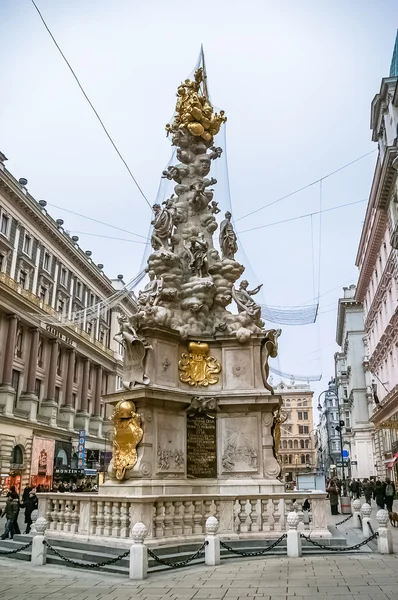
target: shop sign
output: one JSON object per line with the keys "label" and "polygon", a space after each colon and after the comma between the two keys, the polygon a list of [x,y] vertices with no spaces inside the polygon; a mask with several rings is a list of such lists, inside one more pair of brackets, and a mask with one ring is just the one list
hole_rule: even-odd
{"label": "shop sign", "polygon": [[398,420],[386,420],[388,421],[384,421],[377,425],[376,426],[377,429],[398,429]]}
{"label": "shop sign", "polygon": [[54,471],[55,476],[56,475],[69,474],[79,475],[80,474],[84,474],[84,469],[75,469],[67,467],[62,467],[58,468],[55,468]]}
{"label": "shop sign", "polygon": [[56,328],[50,325],[47,325],[46,328],[47,331],[65,343],[71,346],[75,345],[72,339],[69,338],[62,333]]}
{"label": "shop sign", "polygon": [[85,448],[86,434],[85,430],[81,430],[79,433],[78,452],[78,469],[84,469],[85,467]]}

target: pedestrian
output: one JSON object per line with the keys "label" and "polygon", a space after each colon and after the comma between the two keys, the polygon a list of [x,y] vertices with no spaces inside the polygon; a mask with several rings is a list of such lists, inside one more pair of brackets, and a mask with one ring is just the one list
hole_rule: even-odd
{"label": "pedestrian", "polygon": [[338,489],[333,481],[330,485],[326,491],[329,495],[330,506],[331,508],[331,513],[332,515],[336,515],[340,514],[338,511],[338,500],[339,496]]}
{"label": "pedestrian", "polygon": [[384,486],[380,480],[377,480],[375,485],[374,492],[374,498],[379,509],[384,509],[385,501],[385,491]]}
{"label": "pedestrian", "polygon": [[25,534],[29,534],[31,529],[32,521],[32,512],[38,508],[38,499],[36,495],[36,491],[34,488],[29,492],[29,497],[27,501],[24,506],[25,510],[25,517],[26,529]]}
{"label": "pedestrian", "polygon": [[392,512],[394,497],[395,499],[395,494],[396,492],[394,483],[388,478],[386,478],[385,487],[385,502],[388,512]]}
{"label": "pedestrian", "polygon": [[19,512],[19,506],[18,497],[15,497],[15,493],[9,492],[4,510],[3,509],[1,516],[6,516],[6,523],[4,532],[0,538],[2,540],[8,539],[9,535],[12,540],[16,531],[15,524],[17,520]]}
{"label": "pedestrian", "polygon": [[352,499],[358,498],[358,492],[359,488],[358,483],[356,480],[357,479],[353,479],[350,485],[350,494]]}
{"label": "pedestrian", "polygon": [[25,504],[27,501],[29,497],[29,494],[32,488],[28,485],[25,486],[22,497],[22,504]]}
{"label": "pedestrian", "polygon": [[371,504],[372,492],[372,488],[371,483],[367,480],[369,479],[365,478],[363,484],[363,491],[365,498],[365,502],[369,504],[370,505]]}

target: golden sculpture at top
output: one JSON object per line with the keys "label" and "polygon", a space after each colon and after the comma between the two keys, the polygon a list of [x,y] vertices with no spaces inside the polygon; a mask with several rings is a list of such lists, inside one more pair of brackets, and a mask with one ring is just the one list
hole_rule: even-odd
{"label": "golden sculpture at top", "polygon": [[137,452],[136,448],[143,436],[143,431],[141,427],[141,417],[137,414],[135,405],[132,401],[126,400],[122,400],[118,402],[110,419],[113,420],[114,428],[112,465],[113,473],[117,480],[122,480],[126,478],[126,472],[134,468],[137,461]]}
{"label": "golden sculpture at top", "polygon": [[219,132],[221,126],[227,119],[224,115],[224,110],[219,113],[215,113],[211,104],[205,93],[202,93],[200,88],[203,81],[203,68],[200,68],[195,71],[194,82],[188,79],[178,87],[177,93],[176,114],[172,125],[166,125],[167,134],[178,129],[187,129],[194,137],[201,137],[204,141],[209,143],[213,140],[213,136]]}
{"label": "golden sculpture at top", "polygon": [[218,375],[221,371],[221,365],[214,356],[208,356],[209,352],[209,347],[207,343],[196,342],[190,342],[188,346],[189,353],[182,353],[181,358],[178,364],[180,373],[180,380],[192,386],[203,387],[218,383],[219,379]]}
{"label": "golden sculpture at top", "polygon": [[280,407],[274,412],[272,429],[273,441],[273,449],[274,457],[277,458],[279,450],[280,445],[281,431],[281,424],[287,420],[288,416],[286,412],[281,411]]}

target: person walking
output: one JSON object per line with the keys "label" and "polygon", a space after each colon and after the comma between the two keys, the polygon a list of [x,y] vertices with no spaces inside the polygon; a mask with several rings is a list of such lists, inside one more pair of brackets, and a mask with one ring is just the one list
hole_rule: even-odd
{"label": "person walking", "polygon": [[394,498],[395,498],[396,491],[394,483],[388,478],[386,478],[385,485],[385,502],[388,512],[392,512]]}
{"label": "person walking", "polygon": [[385,490],[384,486],[380,480],[377,480],[375,485],[374,492],[374,498],[379,509],[384,509],[385,503]]}
{"label": "person walking", "polygon": [[29,494],[29,497],[27,501],[24,506],[25,510],[25,517],[26,529],[25,534],[29,534],[31,528],[32,522],[32,512],[38,508],[38,499],[36,495],[36,491],[33,487]]}
{"label": "person walking", "polygon": [[365,498],[365,502],[371,505],[372,491],[372,487],[370,483],[367,478],[365,478],[363,484],[363,491]]}
{"label": "person walking", "polygon": [[330,506],[331,508],[331,513],[332,515],[336,515],[340,514],[338,511],[338,500],[339,496],[338,489],[334,482],[332,482],[329,486],[326,491],[329,495]]}
{"label": "person walking", "polygon": [[22,497],[22,504],[26,504],[29,498],[29,493],[30,493],[32,489],[28,484],[24,489]]}
{"label": "person walking", "polygon": [[6,523],[4,532],[0,538],[2,540],[8,539],[9,535],[13,539],[15,532],[15,524],[17,520],[19,511],[19,504],[18,497],[14,497],[16,496],[10,492],[7,497],[6,505],[1,515],[6,517]]}

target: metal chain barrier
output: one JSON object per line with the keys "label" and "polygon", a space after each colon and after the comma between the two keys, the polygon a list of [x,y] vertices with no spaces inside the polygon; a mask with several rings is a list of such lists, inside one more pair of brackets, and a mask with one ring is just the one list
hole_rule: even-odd
{"label": "metal chain barrier", "polygon": [[30,541],[30,542],[23,546],[13,550],[7,551],[0,551],[0,556],[3,556],[16,554],[23,551],[27,549],[32,545],[32,541]]}
{"label": "metal chain barrier", "polygon": [[353,515],[351,513],[348,517],[339,522],[335,524],[336,527],[341,525],[345,523],[350,519],[351,519]]}
{"label": "metal chain barrier", "polygon": [[98,563],[84,563],[73,560],[63,555],[54,548],[44,539],[43,543],[51,552],[69,564],[74,567],[92,569],[98,569],[106,566],[111,565],[125,558],[130,554],[130,550],[128,550],[124,553],[116,557],[106,561]]}
{"label": "metal chain barrier", "polygon": [[372,525],[370,521],[368,521],[368,526],[370,531],[372,535],[375,533],[373,529]]}
{"label": "metal chain barrier", "polygon": [[156,555],[148,548],[147,549],[148,555],[160,564],[167,566],[173,569],[183,567],[185,566],[197,558],[203,553],[204,549],[208,544],[208,541],[205,541],[199,549],[191,556],[185,560],[177,563],[172,563],[166,560],[162,559]]}
{"label": "metal chain barrier", "polygon": [[355,545],[350,547],[334,548],[319,543],[304,534],[302,534],[299,536],[314,545],[324,550],[332,552],[344,552],[353,551],[358,549],[367,544],[378,537],[378,532],[374,532],[370,537],[363,541]]}
{"label": "metal chain barrier", "polygon": [[362,523],[362,518],[360,514],[358,514],[358,519],[360,524],[361,530],[363,526]]}
{"label": "metal chain barrier", "polygon": [[232,548],[220,540],[220,545],[224,548],[230,552],[241,556],[248,557],[260,556],[268,552],[277,546],[281,541],[288,536],[285,532],[283,535],[274,542],[262,550],[260,551],[247,552]]}

